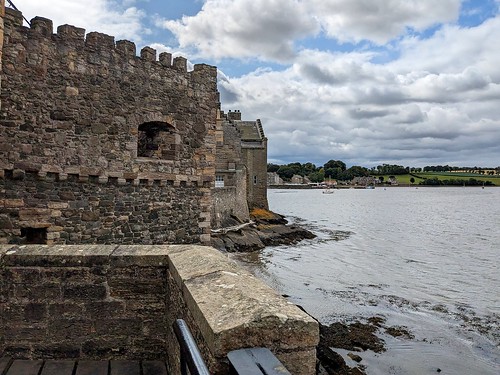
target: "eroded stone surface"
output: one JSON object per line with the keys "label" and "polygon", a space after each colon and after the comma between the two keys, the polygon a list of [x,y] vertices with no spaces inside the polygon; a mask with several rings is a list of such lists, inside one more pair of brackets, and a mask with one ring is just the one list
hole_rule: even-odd
{"label": "eroded stone surface", "polygon": [[6,342],[0,341],[0,352],[4,345],[28,358],[44,353],[61,357],[99,358],[110,355],[116,358],[154,358],[168,353],[169,357],[176,358],[179,351],[170,328],[175,319],[184,318],[188,323],[207,363],[216,374],[227,370],[226,354],[231,350],[252,346],[267,347],[278,356],[293,374],[313,374],[315,365],[315,348],[318,342],[318,325],[315,320],[213,248],[193,245],[139,246],[98,245],[94,246],[55,246],[28,245],[24,246],[0,246],[1,261],[0,270],[2,283],[0,305],[5,325],[0,326],[2,337],[9,337]]}
{"label": "eroded stone surface", "polygon": [[215,357],[223,357],[228,351],[244,347],[263,346],[270,348],[275,354],[288,353],[284,358],[300,368],[294,373],[307,375],[315,366],[315,348],[319,340],[318,323],[296,306],[287,301],[259,280],[237,266],[225,256],[214,249],[208,248],[204,254],[209,254],[207,262],[196,260],[201,255],[195,250],[171,255],[171,271],[177,283],[181,285],[185,302],[201,332],[207,345]]}

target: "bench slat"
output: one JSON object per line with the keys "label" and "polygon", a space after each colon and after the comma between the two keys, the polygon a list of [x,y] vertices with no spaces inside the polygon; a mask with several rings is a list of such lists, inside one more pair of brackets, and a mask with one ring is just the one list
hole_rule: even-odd
{"label": "bench slat", "polygon": [[165,363],[161,361],[143,361],[142,365],[143,367],[143,375],[168,375]]}
{"label": "bench slat", "polygon": [[110,363],[110,368],[111,370],[110,375],[140,375],[140,365],[139,361],[125,360],[111,360]]}
{"label": "bench slat", "polygon": [[12,362],[12,358],[11,357],[3,356],[4,357],[0,357],[0,375],[4,375]]}
{"label": "bench slat", "polygon": [[46,360],[41,375],[72,375],[75,365],[75,360]]}
{"label": "bench slat", "polygon": [[268,348],[248,348],[246,349],[241,349],[229,352],[227,356],[232,367],[232,373],[240,375],[253,375],[257,374],[274,375],[290,375],[289,371],[284,366],[274,355]]}
{"label": "bench slat", "polygon": [[242,349],[229,352],[227,356],[229,360],[231,367],[231,374],[244,375],[255,375],[262,374],[262,372],[255,361],[255,360],[251,354],[250,349]]}
{"label": "bench slat", "polygon": [[109,361],[103,361],[81,360],[83,361],[78,361],[77,366],[76,375],[108,375],[108,371]]}
{"label": "bench slat", "polygon": [[14,360],[7,373],[7,375],[38,375],[39,371],[43,364],[43,360]]}

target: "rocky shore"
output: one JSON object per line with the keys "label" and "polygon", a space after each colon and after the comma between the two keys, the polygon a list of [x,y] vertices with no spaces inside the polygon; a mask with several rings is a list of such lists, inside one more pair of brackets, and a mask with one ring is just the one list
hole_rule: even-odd
{"label": "rocky shore", "polygon": [[263,209],[253,209],[250,214],[250,222],[244,223],[236,217],[227,220],[223,228],[212,231],[212,246],[222,251],[233,252],[249,252],[259,250],[267,246],[273,246],[285,244],[293,244],[305,239],[311,239],[317,237],[311,232],[294,224],[288,224],[288,222],[282,215]]}
{"label": "rocky shore", "polygon": [[[362,357],[363,352],[370,351],[381,353],[386,351],[385,342],[379,335],[383,334],[410,339],[414,337],[403,327],[387,327],[385,318],[377,316],[370,318],[364,323],[358,321],[351,323],[336,322],[329,325],[325,325],[319,322],[320,328],[320,342],[317,348],[317,375],[366,375]],[[297,243],[302,240],[316,238],[315,234],[295,224],[291,224],[281,215],[264,209],[253,209],[250,222],[243,222],[235,217],[227,220],[223,228],[212,231],[212,246],[222,251],[233,252],[252,252],[268,246]],[[348,350],[349,364],[356,363],[353,367],[349,366],[343,356],[336,351],[336,349]],[[332,233],[332,239],[337,240],[338,233]],[[342,238],[347,234],[342,232]]]}
{"label": "rocky shore", "polygon": [[[366,375],[365,367],[362,363],[362,353],[368,350],[378,353],[386,351],[385,342],[376,334],[383,333],[400,338],[412,339],[413,335],[404,327],[395,326],[389,327],[385,325],[386,320],[382,317],[377,316],[369,318],[366,323],[356,322],[350,324],[346,324],[339,322],[335,322],[328,326],[320,323],[320,343],[317,348],[317,374],[322,375]],[[342,349],[350,351],[347,355],[350,359],[359,365],[352,367],[347,365],[343,357],[335,351],[336,348]]]}

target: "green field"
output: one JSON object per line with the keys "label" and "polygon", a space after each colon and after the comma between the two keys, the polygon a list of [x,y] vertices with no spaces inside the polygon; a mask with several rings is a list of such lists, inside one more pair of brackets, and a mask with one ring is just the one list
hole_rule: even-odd
{"label": "green field", "polygon": [[[462,180],[466,181],[472,178],[479,181],[483,182],[490,181],[496,186],[500,186],[500,175],[489,176],[472,173],[464,173],[442,172],[423,172],[421,173],[413,173],[413,176],[409,174],[395,176],[399,184],[407,185],[410,184],[410,179],[412,176],[415,180],[414,184],[417,185],[425,178],[436,178],[440,180]],[[389,175],[383,175],[385,182],[389,180]],[[374,175],[374,177],[378,178],[378,175]]]}

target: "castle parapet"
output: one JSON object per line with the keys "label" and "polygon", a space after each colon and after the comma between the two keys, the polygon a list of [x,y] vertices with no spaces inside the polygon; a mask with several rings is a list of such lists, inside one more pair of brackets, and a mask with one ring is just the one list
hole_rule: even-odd
{"label": "castle parapet", "polygon": [[[86,29],[67,24],[58,26],[55,35],[54,30],[53,21],[47,18],[36,16],[30,22],[30,27],[23,27],[23,16],[21,12],[10,8],[6,8],[5,22],[11,29],[19,27],[19,31],[24,38],[30,39],[34,39],[42,37],[50,39],[53,44],[50,48],[55,48],[61,56],[61,52],[68,51],[67,47],[73,44],[78,50],[79,55],[85,53],[80,47],[86,47],[87,52],[91,52],[94,54],[90,60],[91,64],[98,64],[103,61],[110,60],[112,52],[119,53],[126,57],[149,62],[156,62],[159,66],[172,69],[180,73],[187,73],[187,58],[179,56],[172,59],[172,54],[167,52],[163,52],[157,55],[157,51],[149,46],[142,48],[138,57],[136,46],[133,42],[126,40],[120,40],[115,42],[115,37],[103,33],[95,32],[90,32],[86,34]],[[214,76],[210,71],[209,77]],[[58,48],[62,44],[65,48]],[[74,58],[74,52],[72,52],[72,58]]]}
{"label": "castle parapet", "polygon": [[23,16],[21,12],[13,9],[11,8],[5,8],[5,20],[6,24],[7,22],[11,23],[14,27],[21,26],[23,25]]}
{"label": "castle parapet", "polygon": [[135,43],[132,42],[127,40],[121,40],[116,42],[116,49],[124,55],[124,56],[129,57],[135,57],[136,55],[136,47]]}
{"label": "castle parapet", "polygon": [[53,22],[49,19],[41,17],[35,17],[30,21],[31,29],[35,31],[44,36],[49,37],[53,34]]}
{"label": "castle parapet", "polygon": [[148,46],[147,46],[141,49],[141,58],[146,61],[156,61],[156,50]]}
{"label": "castle parapet", "polygon": [[162,65],[166,67],[171,67],[172,65],[172,54],[167,52],[161,52],[159,56],[159,61],[161,64]]}
{"label": "castle parapet", "polygon": [[114,37],[106,34],[95,32],[92,32],[88,33],[85,40],[86,42],[86,46],[91,47],[93,47],[100,50],[103,49],[108,49],[110,50],[115,48],[115,44]]}
{"label": "castle parapet", "polygon": [[174,58],[173,63],[173,67],[178,70],[183,72],[187,71],[187,59],[181,56],[178,56]]}
{"label": "castle parapet", "polygon": [[57,35],[61,40],[66,41],[79,41],[84,42],[85,34],[85,29],[65,24],[67,25],[64,25],[58,26],[57,31]]}

